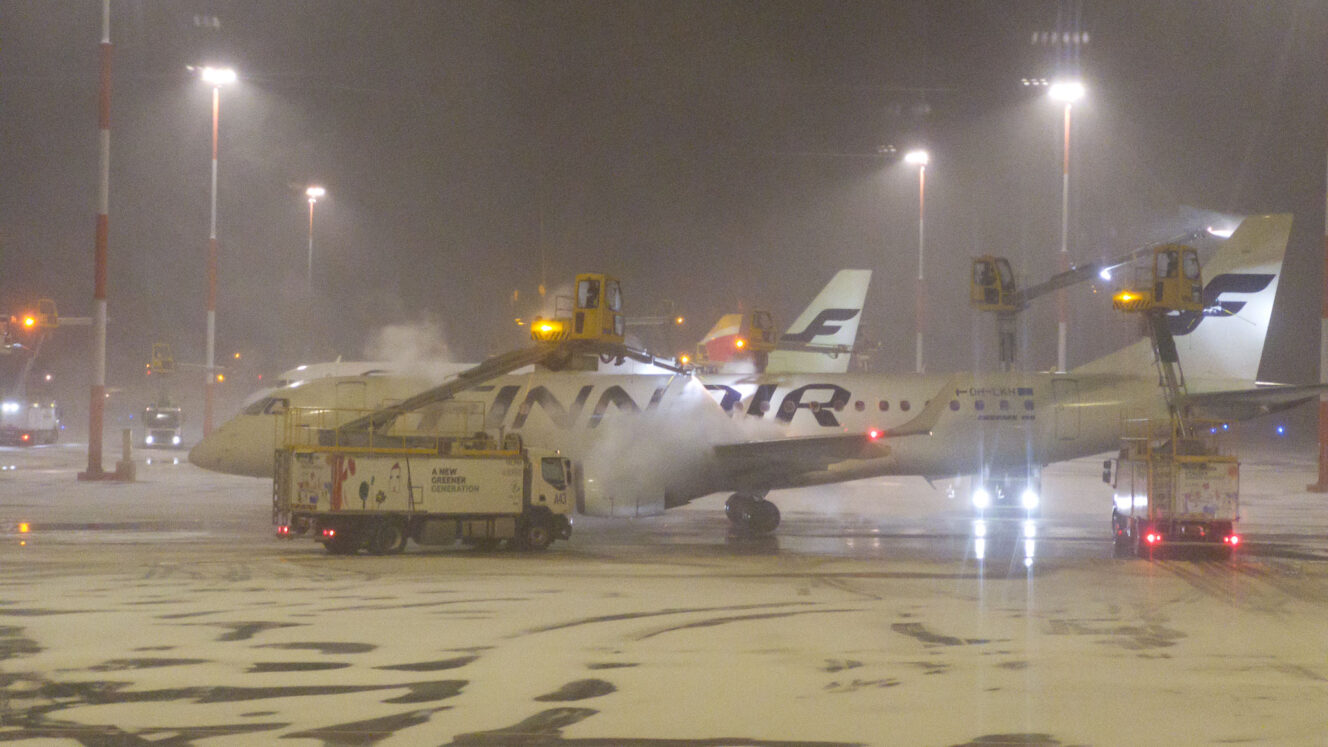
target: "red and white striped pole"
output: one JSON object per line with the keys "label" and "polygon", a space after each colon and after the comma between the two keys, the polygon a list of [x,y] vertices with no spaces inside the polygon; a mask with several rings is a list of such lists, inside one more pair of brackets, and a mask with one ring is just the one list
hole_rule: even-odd
{"label": "red and white striped pole", "polygon": [[102,38],[100,43],[99,116],[99,171],[98,212],[96,217],[94,255],[94,333],[91,360],[93,375],[90,397],[87,470],[79,475],[80,479],[101,479],[106,476],[102,467],[102,455],[105,399],[107,299],[107,276],[109,217],[110,111],[112,46],[110,40],[110,17],[109,0],[103,0],[102,17]]}
{"label": "red and white striped pole", "polygon": [[[1320,380],[1321,384],[1328,384],[1328,169],[1326,167],[1324,259],[1323,294],[1322,298],[1321,317]],[[1321,393],[1319,403],[1318,432],[1319,457],[1318,464],[1318,482],[1307,486],[1307,490],[1314,492],[1328,492],[1328,393]]]}

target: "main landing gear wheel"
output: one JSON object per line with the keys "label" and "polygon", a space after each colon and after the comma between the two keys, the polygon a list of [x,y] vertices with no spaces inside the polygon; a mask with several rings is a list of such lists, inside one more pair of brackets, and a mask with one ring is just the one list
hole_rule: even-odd
{"label": "main landing gear wheel", "polygon": [[777,528],[781,519],[780,513],[776,505],[762,497],[735,492],[725,503],[725,512],[727,517],[737,530],[750,534],[768,534]]}

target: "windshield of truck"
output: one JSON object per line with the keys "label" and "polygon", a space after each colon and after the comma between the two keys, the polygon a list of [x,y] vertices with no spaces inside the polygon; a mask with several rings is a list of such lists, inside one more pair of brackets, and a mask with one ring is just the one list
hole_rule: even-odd
{"label": "windshield of truck", "polygon": [[567,481],[563,466],[563,461],[557,457],[546,457],[541,460],[541,473],[544,481],[557,490],[565,490],[567,486]]}
{"label": "windshield of truck", "polygon": [[160,411],[149,409],[145,415],[145,426],[151,428],[174,429],[179,427],[180,423],[180,413],[177,411]]}

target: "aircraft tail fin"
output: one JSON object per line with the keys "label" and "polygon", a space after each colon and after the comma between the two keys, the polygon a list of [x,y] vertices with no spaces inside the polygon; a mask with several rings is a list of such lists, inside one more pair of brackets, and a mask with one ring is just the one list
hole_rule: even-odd
{"label": "aircraft tail fin", "polygon": [[[1203,269],[1203,311],[1174,314],[1166,319],[1174,338],[1189,390],[1195,392],[1250,387],[1256,382],[1291,227],[1292,215],[1247,216]],[[1135,373],[1153,365],[1151,347],[1147,340],[1142,340],[1079,368],[1075,372],[1093,373],[1110,372]]]}
{"label": "aircraft tail fin", "polygon": [[823,350],[777,350],[769,354],[768,372],[842,373],[847,371],[851,352],[854,345],[871,276],[871,271],[845,269],[838,272],[797,318],[781,338],[781,343],[793,343]]}

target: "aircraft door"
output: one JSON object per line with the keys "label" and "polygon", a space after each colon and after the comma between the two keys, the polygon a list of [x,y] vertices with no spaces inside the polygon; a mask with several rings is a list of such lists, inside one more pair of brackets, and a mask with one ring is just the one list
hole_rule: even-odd
{"label": "aircraft door", "polygon": [[1054,410],[1055,433],[1058,440],[1073,440],[1079,438],[1080,426],[1080,414],[1078,385],[1076,379],[1052,379],[1052,392],[1055,403]]}

